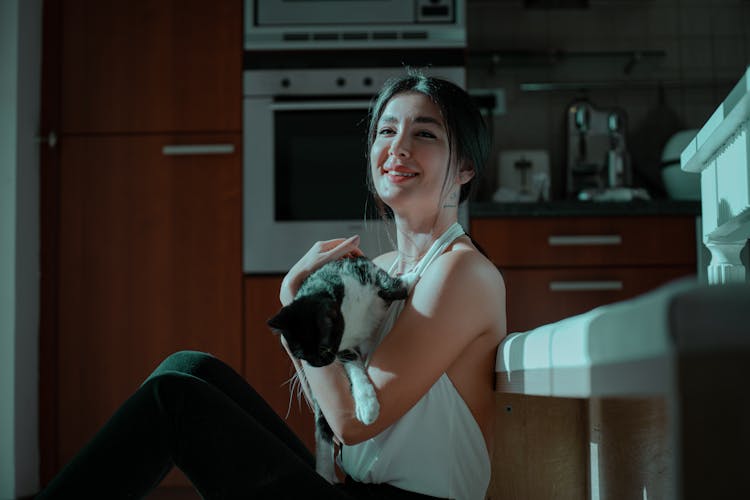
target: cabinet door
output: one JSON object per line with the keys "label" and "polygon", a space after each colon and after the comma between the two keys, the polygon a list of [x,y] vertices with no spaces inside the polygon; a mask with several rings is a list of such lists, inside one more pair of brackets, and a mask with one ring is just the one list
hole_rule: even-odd
{"label": "cabinet door", "polygon": [[247,276],[244,281],[245,311],[245,377],[269,404],[286,422],[310,449],[314,452],[314,417],[304,401],[304,397],[295,390],[289,382],[294,372],[293,366],[280,344],[278,336],[272,333],[265,322],[280,309],[279,292],[282,276]]}
{"label": "cabinet door", "polygon": [[239,131],[241,127],[242,0],[134,0],[123,2],[92,0],[66,0],[62,5],[62,129],[63,133],[214,131]]}
{"label": "cabinet door", "polygon": [[[58,412],[58,463],[65,463],[170,352],[187,349],[211,352],[242,372],[241,165],[240,134],[192,137],[188,136],[66,137],[61,146],[60,250]],[[162,148],[175,142],[231,145],[231,154],[164,156]]]}

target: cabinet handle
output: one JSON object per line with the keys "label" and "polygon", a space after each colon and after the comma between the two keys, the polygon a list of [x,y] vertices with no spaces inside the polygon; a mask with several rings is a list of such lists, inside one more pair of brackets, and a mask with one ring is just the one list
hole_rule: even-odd
{"label": "cabinet handle", "polygon": [[234,153],[235,149],[234,144],[193,144],[189,145],[165,145],[162,149],[162,153],[167,156],[198,155],[221,155]]}
{"label": "cabinet handle", "polygon": [[47,136],[39,135],[35,137],[35,142],[42,144],[47,144],[52,150],[57,146],[58,138],[55,131],[53,130],[46,135]]}
{"label": "cabinet handle", "polygon": [[575,246],[598,245],[618,245],[622,244],[622,237],[619,235],[553,235],[548,237],[548,244],[551,246]]}
{"label": "cabinet handle", "polygon": [[549,283],[549,290],[553,292],[582,291],[618,291],[623,289],[623,282],[613,280],[611,281],[601,280],[599,281],[553,281]]}

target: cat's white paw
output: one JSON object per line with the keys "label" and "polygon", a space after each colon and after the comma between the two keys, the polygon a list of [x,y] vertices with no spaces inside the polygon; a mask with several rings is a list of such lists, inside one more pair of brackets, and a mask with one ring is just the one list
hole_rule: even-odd
{"label": "cat's white paw", "polygon": [[356,415],[357,419],[366,425],[370,425],[375,422],[375,421],[379,415],[379,402],[373,393],[372,397],[367,398],[363,398],[363,400],[359,401],[356,407]]}
{"label": "cat's white paw", "polygon": [[346,363],[344,365],[350,380],[352,393],[355,405],[355,415],[358,420],[367,425],[371,425],[378,417],[380,408],[375,389],[366,374],[364,367],[361,362],[362,361]]}

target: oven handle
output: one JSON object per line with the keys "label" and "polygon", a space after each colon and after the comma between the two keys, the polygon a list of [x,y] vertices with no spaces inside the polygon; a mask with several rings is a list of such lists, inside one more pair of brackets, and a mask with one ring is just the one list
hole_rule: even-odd
{"label": "oven handle", "polygon": [[364,100],[352,100],[350,101],[316,101],[294,102],[277,102],[271,103],[270,108],[275,111],[297,111],[320,110],[341,110],[360,109],[365,110],[369,109],[370,101]]}

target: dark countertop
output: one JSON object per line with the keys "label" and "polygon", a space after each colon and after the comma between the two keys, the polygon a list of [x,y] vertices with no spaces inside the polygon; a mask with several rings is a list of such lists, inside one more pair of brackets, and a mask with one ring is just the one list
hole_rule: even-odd
{"label": "dark countertop", "polygon": [[663,199],[661,200],[638,200],[623,202],[603,202],[564,200],[535,203],[523,203],[471,202],[469,209],[470,217],[475,218],[508,217],[543,217],[566,216],[635,216],[658,215],[701,215],[701,201],[690,201]]}

